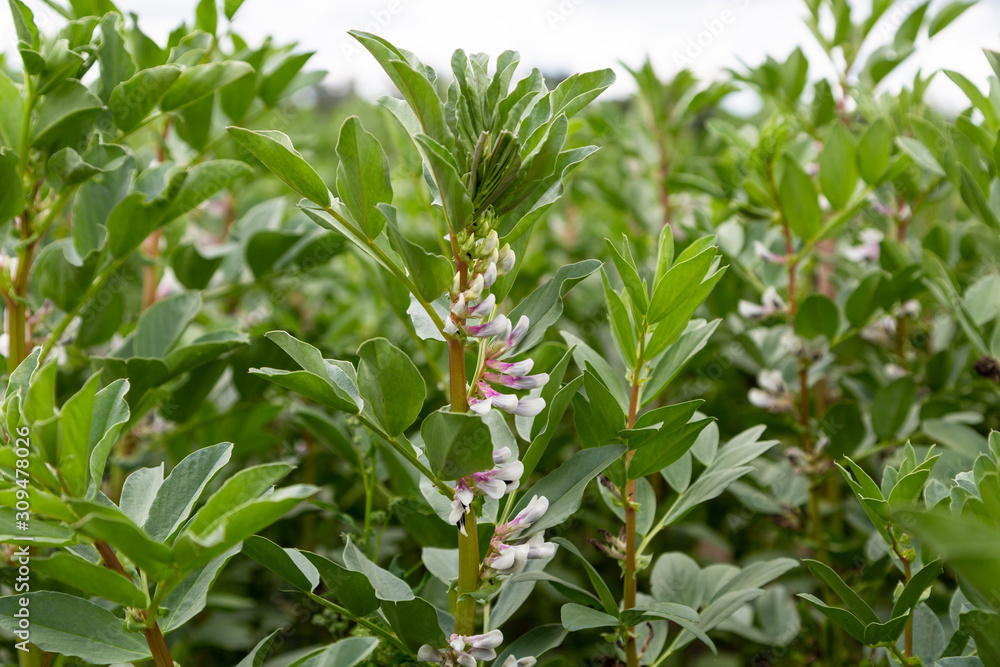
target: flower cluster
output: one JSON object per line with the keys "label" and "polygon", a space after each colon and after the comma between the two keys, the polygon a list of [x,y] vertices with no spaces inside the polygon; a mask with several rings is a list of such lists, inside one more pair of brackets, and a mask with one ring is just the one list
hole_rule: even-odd
{"label": "flower cluster", "polygon": [[544,373],[529,375],[534,363],[530,359],[518,362],[505,361],[528,332],[529,320],[523,315],[514,328],[503,314],[499,314],[492,320],[484,324],[467,327],[468,335],[480,338],[492,338],[486,349],[484,363],[472,389],[469,401],[471,410],[483,415],[494,407],[516,415],[531,417],[536,415],[545,407],[545,400],[539,397],[519,398],[515,395],[502,393],[497,387],[519,390],[528,390],[545,385],[550,377]]}
{"label": "flower cluster", "polygon": [[463,534],[465,534],[465,515],[469,513],[475,495],[482,495],[498,500],[519,487],[519,482],[524,470],[523,464],[517,460],[513,460],[510,448],[504,447],[493,452],[494,468],[488,471],[476,472],[457,480],[449,522],[458,525]]}
{"label": "flower cluster", "polygon": [[[479,661],[487,661],[495,659],[497,655],[495,649],[503,642],[503,634],[496,629],[480,635],[466,636],[452,634],[449,640],[448,647],[443,649],[436,649],[428,644],[423,645],[418,652],[417,657],[420,661],[440,664],[446,667],[476,667]],[[534,667],[537,661],[534,657],[517,658],[509,655],[500,667]]]}
{"label": "flower cluster", "polygon": [[539,533],[523,540],[519,540],[519,535],[544,515],[549,505],[547,498],[535,495],[526,507],[509,522],[497,526],[491,540],[489,549],[483,561],[484,577],[488,579],[513,576],[523,570],[528,560],[550,558],[555,553],[555,545],[544,541],[543,536]]}
{"label": "flower cluster", "polygon": [[468,269],[468,287],[462,291],[461,273],[456,273],[451,292],[452,304],[443,332],[452,336],[462,332],[466,337],[479,339],[487,344],[483,366],[479,368],[470,395],[470,408],[480,414],[485,414],[493,407],[521,416],[534,416],[544,408],[545,402],[540,398],[519,398],[515,395],[502,393],[497,387],[518,390],[528,390],[542,386],[548,381],[548,374],[529,375],[533,365],[531,359],[517,362],[507,361],[527,333],[530,324],[528,318],[522,316],[514,327],[505,315],[497,313],[496,295],[486,293],[498,277],[512,271],[516,256],[507,243],[500,247],[496,231],[490,228],[490,219],[484,219],[457,235],[460,254]]}

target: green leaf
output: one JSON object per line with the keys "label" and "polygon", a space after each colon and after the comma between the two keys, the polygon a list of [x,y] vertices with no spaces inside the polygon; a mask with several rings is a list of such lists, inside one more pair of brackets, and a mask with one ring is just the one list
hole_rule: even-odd
{"label": "green leaf", "polygon": [[556,536],[552,541],[575,556],[582,563],[588,578],[598,595],[605,612],[614,616],[618,616],[618,605],[617,601],[606,584],[592,564],[588,561],[570,541]]}
{"label": "green leaf", "polygon": [[126,577],[112,570],[66,552],[60,551],[47,558],[33,559],[31,563],[32,571],[61,582],[91,595],[95,595],[124,606],[136,608],[145,608],[147,604],[146,594]]}
{"label": "green leaf", "polygon": [[976,3],[974,2],[963,2],[960,0],[954,0],[943,7],[931,20],[930,24],[927,28],[927,36],[932,37],[948,27],[949,24],[960,16],[966,12],[964,11]]}
{"label": "green leaf", "polygon": [[95,539],[107,542],[118,551],[119,557],[124,556],[155,580],[163,580],[172,573],[173,559],[169,548],[159,542],[152,539],[138,526],[124,515],[115,507],[88,501],[72,501],[71,504],[78,516],[84,517],[77,523],[76,529],[80,532]]}
{"label": "green leaf", "polygon": [[66,81],[54,90],[48,93],[39,104],[32,132],[32,146],[42,146],[57,138],[60,133],[78,123],[97,115],[103,106],[101,100],[87,89],[80,81],[70,79]]}
{"label": "green leaf", "polygon": [[513,512],[514,516],[526,507],[533,495],[544,496],[549,502],[549,508],[540,520],[531,525],[523,534],[525,537],[559,524],[578,510],[588,483],[620,457],[627,449],[622,445],[607,445],[579,451],[529,489],[518,503]]}
{"label": "green leaf", "polygon": [[109,12],[101,19],[99,28],[101,35],[100,43],[97,49],[97,56],[100,66],[98,85],[98,94],[106,104],[111,97],[113,91],[120,83],[129,79],[136,73],[136,66],[126,47],[121,14]]}
{"label": "green leaf", "polygon": [[827,297],[817,294],[811,294],[800,305],[795,317],[795,333],[799,336],[810,340],[823,335],[829,341],[834,341],[840,325],[840,316],[839,311],[835,303]]}
{"label": "green leaf", "polygon": [[563,311],[562,298],[578,283],[601,267],[601,262],[591,259],[560,267],[552,278],[543,285],[535,290],[510,313],[509,319],[516,324],[522,316],[528,317],[530,324],[528,332],[517,348],[517,352],[525,352],[542,340],[548,327],[557,322]]}
{"label": "green leaf", "polygon": [[415,599],[413,591],[406,582],[371,561],[348,539],[343,554],[344,564],[349,570],[363,574],[375,592],[375,596],[380,600],[391,602],[403,602]]}
{"label": "green leaf", "polygon": [[961,615],[960,620],[960,631],[967,635],[972,637],[975,643],[977,653],[981,660],[983,665],[989,665],[1000,664],[1000,614],[993,613],[985,610],[973,610]]}
{"label": "green leaf", "polygon": [[[260,87],[259,95],[262,101],[269,107],[275,106],[286,91],[291,94],[298,85],[292,85],[298,81],[297,76],[302,69],[315,52],[304,52],[306,53],[289,54],[275,67],[265,75]],[[317,72],[320,77],[326,72]]]}
{"label": "green leaf", "polygon": [[857,151],[853,137],[848,129],[841,123],[834,123],[830,134],[820,154],[819,163],[819,179],[822,192],[835,210],[843,210],[854,192],[858,177],[857,160]]}
{"label": "green leaf", "polygon": [[[243,5],[244,0],[224,0],[224,12],[227,19],[231,21],[240,7]],[[239,667],[243,667],[242,662]],[[254,665],[254,667],[259,667],[258,665]]]}
{"label": "green leaf", "polygon": [[630,478],[635,479],[641,478],[664,469],[679,460],[695,443],[702,430],[714,421],[710,419],[701,419],[696,421],[681,424],[673,428],[665,424],[660,429],[655,436],[636,449],[635,454],[628,466],[628,473]]}
{"label": "green leaf", "polygon": [[108,456],[119,435],[130,417],[129,407],[125,400],[125,396],[129,389],[129,381],[118,379],[96,393],[93,404],[94,406],[90,422],[89,451],[89,466],[90,476],[87,488],[87,498],[94,498],[102,481]]}
{"label": "green leaf", "polygon": [[216,0],[199,0],[195,10],[195,29],[204,31],[214,36],[218,26],[218,12],[216,4]]}
{"label": "green leaf", "polygon": [[165,633],[178,629],[205,608],[210,590],[222,569],[234,555],[240,551],[240,545],[237,544],[206,564],[189,573],[163,600],[161,606],[168,610],[159,622],[161,631]]}
{"label": "green leaf", "polygon": [[924,592],[931,587],[943,571],[943,563],[940,559],[927,564],[920,570],[912,576],[893,606],[891,617],[895,618],[907,614],[918,605]]}
{"label": "green leaf", "polygon": [[882,440],[890,440],[895,437],[908,415],[916,397],[917,387],[911,377],[903,377],[895,380],[888,385],[880,389],[874,396],[871,415],[873,428],[877,436]]}
{"label": "green leaf", "polygon": [[517,658],[532,657],[539,657],[547,651],[561,646],[567,634],[565,629],[559,624],[548,624],[534,627],[526,633],[509,644],[498,656],[494,664],[502,666],[509,656]]}
{"label": "green leaf", "polygon": [[984,115],[986,124],[992,131],[995,134],[997,126],[1000,125],[1000,118],[997,111],[993,104],[979,89],[976,85],[963,75],[957,72],[945,69],[944,72],[946,76],[959,86],[970,100],[975,108],[979,110]]}
{"label": "green leaf", "polygon": [[381,611],[398,637],[411,651],[416,652],[423,645],[429,643],[434,646],[444,646],[445,638],[440,626],[438,609],[427,601],[419,597],[411,600],[399,601],[385,601],[380,604]]}
{"label": "green leaf", "polygon": [[335,409],[356,414],[364,408],[364,402],[359,395],[352,367],[344,362],[336,362],[323,359],[318,349],[293,337],[284,331],[272,331],[265,335],[278,345],[305,370],[299,371],[288,371],[270,368],[250,369],[251,373],[261,376],[279,385],[300,393],[315,401]]}
{"label": "green leaf", "polygon": [[421,246],[412,242],[404,236],[398,228],[396,221],[396,209],[388,205],[382,204],[378,208],[386,220],[385,231],[393,248],[402,260],[421,297],[430,302],[441,296],[450,286],[455,272],[452,262],[443,256],[428,252]]}
{"label": "green leaf", "polygon": [[19,626],[15,613],[21,609],[19,599],[23,597],[29,599],[31,643],[44,651],[79,658],[86,663],[107,664],[146,660],[151,656],[142,633],[125,631],[121,619],[99,605],[71,595],[47,591],[37,591],[0,598],[0,626],[7,632],[18,630]]}
{"label": "green leaf", "polygon": [[918,166],[931,173],[941,177],[947,176],[945,172],[927,146],[917,139],[910,137],[900,136],[895,139],[897,146],[915,162]]}
{"label": "green leaf", "polygon": [[270,463],[250,467],[239,471],[226,480],[220,488],[210,496],[203,506],[194,515],[187,527],[191,531],[200,534],[211,524],[217,522],[227,514],[249,501],[266,493],[279,480],[292,471],[293,467],[285,463]]}
{"label": "green leaf", "polygon": [[560,614],[563,627],[570,632],[603,627],[616,627],[620,624],[616,617],[576,603],[570,603],[562,606]]}
{"label": "green leaf", "polygon": [[[248,655],[235,666],[238,667],[262,667],[265,659],[270,655],[272,645],[277,636],[283,630],[279,628],[260,641]],[[227,14],[231,0],[226,0],[227,10]]]}
{"label": "green leaf", "polygon": [[248,538],[243,544],[242,553],[256,561],[275,574],[298,589],[308,593],[314,591],[319,582],[321,576],[315,565],[301,552],[295,549],[283,548],[265,538],[256,535]]}
{"label": "green leaf", "polygon": [[700,319],[689,321],[685,329],[677,339],[667,347],[658,360],[654,360],[653,366],[642,392],[641,401],[642,407],[657,399],[660,394],[677,376],[696,354],[704,348],[721,322],[721,318],[709,322]]}
{"label": "green leaf", "polygon": [[229,126],[227,131],[269,169],[295,191],[325,209],[331,205],[329,190],[319,175],[294,148],[289,138],[281,132],[273,131],[255,131]]}
{"label": "green leaf", "polygon": [[417,134],[414,139],[432,175],[434,188],[437,192],[437,203],[441,206],[446,217],[450,233],[456,233],[464,229],[472,222],[474,209],[466,187],[461,178],[459,168],[453,157],[439,142],[424,134]]}
{"label": "green leaf", "polygon": [[802,169],[796,160],[786,154],[782,160],[783,174],[778,191],[778,198],[785,221],[796,236],[805,241],[812,240],[822,227],[822,215],[813,181]]}
{"label": "green leaf", "polygon": [[855,616],[849,611],[839,608],[828,606],[820,600],[814,596],[809,594],[799,594],[798,596],[811,604],[836,625],[845,631],[860,642],[865,643],[865,625]]}
{"label": "green leaf", "polygon": [[395,73],[393,80],[417,118],[424,133],[447,150],[453,145],[454,140],[445,117],[444,107],[433,85],[423,73],[418,72],[409,64],[400,60],[391,60],[385,70],[393,69]]}
{"label": "green leaf", "polygon": [[881,621],[868,604],[862,600],[858,594],[849,586],[828,566],[822,562],[810,559],[803,559],[813,574],[835,592],[847,605],[853,615],[865,624],[872,623],[877,623]]}
{"label": "green leaf", "polygon": [[338,194],[368,238],[376,238],[386,223],[378,209],[379,203],[391,203],[393,194],[389,173],[388,161],[378,141],[362,127],[358,116],[351,116],[342,125],[336,149],[340,161],[337,171],[337,186]]}
{"label": "green leaf", "polygon": [[376,338],[365,342],[359,349],[358,380],[359,392],[377,421],[390,436],[396,436],[404,432],[419,415],[426,397],[426,387],[422,376],[407,355],[384,338]]}
{"label": "green leaf", "polygon": [[880,181],[889,163],[893,138],[892,129],[888,121],[883,118],[878,118],[867,129],[861,139],[857,153],[859,171],[864,181],[870,185],[875,185]]}
{"label": "green leaf", "polygon": [[123,513],[138,525],[142,525],[147,519],[150,507],[164,479],[164,468],[162,462],[158,467],[140,468],[132,472],[126,479],[123,485],[119,506]]}
{"label": "green leaf", "polygon": [[166,92],[174,83],[183,71],[175,65],[163,65],[139,71],[130,78],[117,84],[111,92],[108,107],[117,126],[124,132],[135,129],[148,115]]}
{"label": "green leaf", "polygon": [[312,485],[299,484],[285,487],[245,503],[210,524],[197,534],[188,529],[183,530],[174,542],[173,552],[177,561],[190,568],[205,564],[280,519],[304,500],[315,494],[319,490]]}
{"label": "green leaf", "polygon": [[201,298],[199,292],[180,292],[156,302],[141,314],[131,339],[130,356],[149,358],[163,358],[173,347],[180,336],[197,314],[201,307]]}
{"label": "green leaf", "polygon": [[230,459],[233,447],[231,443],[221,443],[195,451],[183,459],[170,473],[159,488],[150,508],[148,517],[143,524],[143,529],[152,539],[162,542],[174,533],[186,520],[209,482]]}
{"label": "green leaf", "polygon": [[0,146],[0,225],[21,214],[25,207],[22,184],[18,170],[18,156],[9,149]]}
{"label": "green leaf", "polygon": [[290,663],[289,667],[353,667],[359,664],[377,648],[380,640],[376,637],[349,637],[340,640],[318,651],[311,653],[300,659]]}
{"label": "green leaf", "polygon": [[1000,229],[1000,217],[992,208],[975,178],[965,165],[960,165],[961,181],[959,190],[962,199],[968,208],[982,221],[994,229]]}
{"label": "green leaf", "polygon": [[[648,307],[648,297],[646,289],[641,280],[628,249],[628,242],[627,237],[624,242],[628,257],[622,255],[614,244],[609,239],[604,240],[611,253],[612,259],[632,302],[640,314],[645,314]],[[661,235],[661,244],[664,237]]]}
{"label": "green leaf", "polygon": [[164,111],[177,111],[195,103],[218,89],[254,73],[253,67],[246,62],[231,60],[195,65],[184,70],[161,98],[159,106]]}
{"label": "green leaf", "polygon": [[622,298],[612,287],[602,266],[601,272],[605,298],[610,317],[612,330],[625,363],[629,367],[634,367],[636,363],[636,342],[631,320]]}
{"label": "green leaf", "polygon": [[326,558],[310,552],[301,552],[316,568],[320,577],[331,593],[343,606],[357,616],[362,617],[367,616],[379,608],[379,602],[374,589],[365,574],[361,572],[353,571]]}
{"label": "green leaf", "polygon": [[91,445],[91,424],[94,400],[100,381],[100,374],[93,374],[81,389],[64,403],[59,422],[58,464],[60,472],[69,491],[76,497],[83,497],[87,490]]}
{"label": "green leaf", "polygon": [[492,469],[494,465],[492,456],[493,448],[491,432],[488,426],[478,414],[451,412],[444,408],[430,414],[423,422],[420,429],[431,471],[442,480],[455,480],[472,473]]}

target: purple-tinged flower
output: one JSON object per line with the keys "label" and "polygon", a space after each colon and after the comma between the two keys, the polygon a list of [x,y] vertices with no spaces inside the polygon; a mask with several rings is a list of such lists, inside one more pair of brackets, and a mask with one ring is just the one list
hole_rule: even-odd
{"label": "purple-tinged flower", "polygon": [[523,375],[501,374],[487,372],[483,374],[484,379],[490,382],[515,389],[531,389],[543,386],[547,383],[549,378],[548,374],[543,373],[534,375]]}
{"label": "purple-tinged flower", "polygon": [[524,470],[523,464],[518,460],[508,462],[492,470],[472,473],[469,477],[476,488],[486,496],[498,500],[508,493],[517,489]]}
{"label": "purple-tinged flower", "polygon": [[494,295],[490,294],[477,305],[468,312],[468,318],[473,319],[482,319],[490,315],[496,306],[496,299]]}
{"label": "purple-tinged flower", "polygon": [[505,337],[509,335],[511,330],[510,322],[504,314],[499,314],[490,321],[477,325],[470,325],[465,327],[466,334],[471,337],[480,338]]}
{"label": "purple-tinged flower", "polygon": [[525,375],[529,374],[533,367],[533,360],[528,359],[518,362],[505,362],[492,359],[488,359],[485,366],[501,373],[508,375]]}

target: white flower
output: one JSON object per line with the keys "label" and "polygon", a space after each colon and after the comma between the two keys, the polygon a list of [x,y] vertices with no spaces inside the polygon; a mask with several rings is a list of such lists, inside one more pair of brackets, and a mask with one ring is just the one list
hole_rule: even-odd
{"label": "white flower", "polygon": [[878,260],[880,255],[880,244],[883,238],[882,232],[876,229],[865,229],[859,233],[860,244],[855,246],[849,246],[843,250],[844,257],[850,261],[859,263]]}
{"label": "white flower", "polygon": [[533,657],[526,657],[518,659],[513,656],[509,656],[500,667],[534,667],[538,661]]}
{"label": "white flower", "polygon": [[762,319],[785,311],[786,305],[779,295],[774,287],[768,287],[763,294],[761,304],[757,304],[744,300],[740,300],[737,305],[737,309],[740,316],[746,319]]}

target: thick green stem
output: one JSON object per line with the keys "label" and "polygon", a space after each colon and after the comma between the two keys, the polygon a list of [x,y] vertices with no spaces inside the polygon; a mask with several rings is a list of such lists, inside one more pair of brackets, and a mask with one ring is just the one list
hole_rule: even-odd
{"label": "thick green stem", "polygon": [[155,620],[151,626],[145,628],[144,633],[147,643],[150,648],[156,667],[173,667],[174,663],[170,654],[164,638]]}
{"label": "thick green stem", "polygon": [[[154,600],[144,612],[146,623],[144,634],[156,667],[173,667],[174,663],[161,631],[156,621],[156,612],[158,605],[158,601]],[[108,568],[131,580],[112,548],[107,542],[98,541],[93,544],[100,555],[103,563]]]}
{"label": "thick green stem", "polygon": [[[624,590],[624,609],[630,609],[636,606],[637,586],[636,514],[635,496],[636,492],[636,481],[629,476],[628,468],[635,450],[629,450],[626,456],[625,474],[626,488],[625,516],[626,550]],[[644,325],[639,335],[640,341],[636,364],[633,370],[627,422],[627,428],[632,429],[635,423],[640,402],[641,384],[646,327]],[[639,659],[634,627],[629,627],[626,631],[626,653],[627,667],[638,667]]]}
{"label": "thick green stem", "polygon": [[[476,602],[474,598],[464,596],[475,592],[479,587],[480,559],[475,509],[465,515],[464,526],[458,533],[459,565],[459,574],[457,588],[456,620],[455,634],[467,636],[475,634]],[[460,339],[448,339],[451,411],[465,413],[469,409],[467,396],[466,379],[465,345]],[[466,289],[468,280],[466,265],[457,259],[457,264],[461,288]]]}
{"label": "thick green stem", "polygon": [[459,555],[459,574],[457,591],[459,598],[456,605],[456,618],[455,633],[460,635],[467,636],[475,634],[476,599],[469,597],[462,598],[464,594],[474,593],[479,588],[479,576],[481,561],[479,551],[476,516],[474,510],[468,513],[465,518],[465,534],[459,533],[458,539]]}

